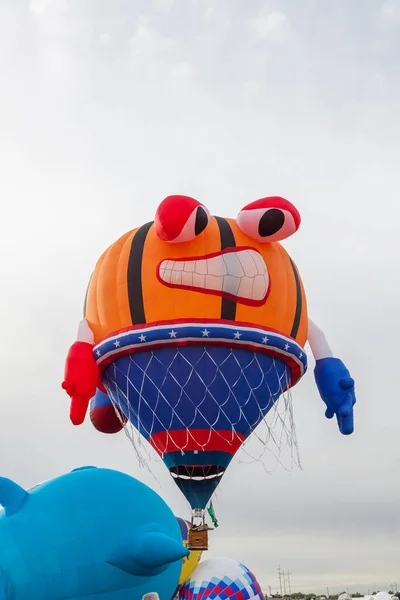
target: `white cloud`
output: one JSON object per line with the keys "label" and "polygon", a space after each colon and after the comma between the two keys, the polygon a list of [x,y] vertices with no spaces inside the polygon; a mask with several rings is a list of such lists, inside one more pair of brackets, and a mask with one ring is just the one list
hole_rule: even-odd
{"label": "white cloud", "polygon": [[400,2],[395,0],[389,1],[383,3],[381,10],[381,16],[384,21],[390,23],[400,23]]}
{"label": "white cloud", "polygon": [[29,5],[30,11],[39,15],[43,14],[46,10],[47,3],[46,0],[31,0]]}
{"label": "white cloud", "polygon": [[173,79],[178,80],[185,80],[192,76],[194,72],[194,66],[186,62],[179,62],[174,64],[171,71],[171,75]]}
{"label": "white cloud", "polygon": [[68,37],[70,35],[79,35],[82,33],[87,34],[90,27],[90,23],[82,17],[80,13],[70,11],[70,6],[66,0],[32,0],[30,6],[30,10],[36,18],[34,22],[43,35],[53,39],[55,44],[59,44],[62,38]]}
{"label": "white cloud", "polygon": [[259,94],[262,88],[260,81],[252,80],[250,80],[243,83],[242,90],[243,96],[248,99],[254,98],[259,96]]}
{"label": "white cloud", "polygon": [[44,47],[42,52],[43,64],[44,68],[50,73],[57,74],[62,74],[66,75],[70,70],[72,66],[70,58],[67,51],[61,46],[53,45],[49,45]]}
{"label": "white cloud", "polygon": [[131,50],[134,55],[153,55],[162,54],[170,50],[174,46],[174,42],[171,38],[164,36],[158,32],[155,28],[151,26],[151,20],[149,16],[146,15],[139,18],[136,30],[133,36],[129,39],[128,44]]}
{"label": "white cloud", "polygon": [[210,6],[206,8],[205,15],[206,19],[208,20],[212,18],[215,12],[215,8],[211,6]]}
{"label": "white cloud", "polygon": [[64,10],[67,6],[67,0],[30,0],[29,7],[30,11],[38,15],[43,15],[48,11],[53,9],[60,10]]}
{"label": "white cloud", "polygon": [[278,10],[269,12],[264,9],[262,9],[257,16],[253,19],[252,24],[253,29],[256,35],[261,38],[276,37],[282,37],[287,25],[288,21],[286,14],[283,12]]}
{"label": "white cloud", "polygon": [[174,4],[175,0],[154,0],[154,5],[156,9],[161,11],[162,12],[168,13],[172,8]]}
{"label": "white cloud", "polygon": [[106,31],[99,34],[99,43],[102,45],[107,46],[112,42],[113,38],[112,34],[109,32]]}

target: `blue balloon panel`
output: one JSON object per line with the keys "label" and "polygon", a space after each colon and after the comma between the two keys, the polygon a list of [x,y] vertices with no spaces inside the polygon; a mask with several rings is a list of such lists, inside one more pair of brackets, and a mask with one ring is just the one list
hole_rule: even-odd
{"label": "blue balloon panel", "polygon": [[178,347],[164,347],[121,356],[106,367],[103,373],[103,382],[110,397],[140,433],[157,449],[178,485],[193,508],[204,508],[219,482],[223,473],[240,445],[254,430],[276,402],[290,379],[290,368],[280,359],[264,353],[238,347],[189,345]]}

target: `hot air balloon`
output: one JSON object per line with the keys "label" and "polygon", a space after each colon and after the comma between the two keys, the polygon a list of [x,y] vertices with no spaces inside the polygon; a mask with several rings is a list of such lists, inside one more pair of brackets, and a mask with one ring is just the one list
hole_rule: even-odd
{"label": "hot air balloon", "polygon": [[90,280],[85,301],[84,318],[80,325],[77,340],[71,347],[66,360],[63,387],[71,398],[70,418],[75,425],[82,424],[91,398],[90,416],[94,426],[107,434],[121,430],[127,419],[158,453],[192,508],[192,527],[188,546],[207,549],[206,531],[205,508],[234,455],[275,404],[283,392],[296,384],[308,368],[304,347],[308,339],[316,361],[315,376],[320,395],[327,406],[326,417],[336,416],[340,431],[346,435],[353,431],[354,382],[344,364],[333,356],[322,331],[308,319],[305,293],[298,268],[279,242],[295,233],[300,224],[300,212],[287,200],[280,197],[267,197],[246,205],[234,219],[211,216],[205,205],[188,196],[168,196],[159,205],[154,220],[125,234],[105,251],[98,261]]}
{"label": "hot air balloon", "polygon": [[195,569],[190,577],[181,588],[179,594],[179,600],[201,600],[205,598],[212,600],[217,600],[221,598],[228,600],[264,600],[265,597],[257,580],[253,573],[245,566],[241,563],[229,558],[215,558],[215,559],[204,561]]}

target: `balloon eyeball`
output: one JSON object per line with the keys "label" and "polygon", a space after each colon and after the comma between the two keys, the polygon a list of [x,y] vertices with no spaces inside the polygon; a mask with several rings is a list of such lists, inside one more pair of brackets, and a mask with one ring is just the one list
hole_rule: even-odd
{"label": "balloon eyeball", "polygon": [[171,243],[178,243],[189,242],[202,233],[206,228],[209,222],[210,214],[207,208],[199,202],[191,197],[177,195],[175,196],[169,196],[162,201],[157,210],[154,223],[156,233],[159,239]]}
{"label": "balloon eyeball", "polygon": [[289,237],[296,232],[299,227],[301,219],[298,211],[290,202],[283,198],[279,197],[267,197],[253,202],[245,206],[239,213],[236,219],[237,224],[241,231],[258,242],[263,243],[280,241]]}

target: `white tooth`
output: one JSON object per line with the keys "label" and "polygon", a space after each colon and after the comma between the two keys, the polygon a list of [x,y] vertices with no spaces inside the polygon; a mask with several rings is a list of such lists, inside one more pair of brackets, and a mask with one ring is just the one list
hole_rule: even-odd
{"label": "white tooth", "polygon": [[219,276],[211,275],[206,275],[205,278],[205,285],[207,289],[220,291],[222,290],[223,282],[223,278]]}
{"label": "white tooth", "polygon": [[194,273],[193,274],[193,286],[196,287],[201,288],[205,288],[205,274],[200,274],[196,272]]}
{"label": "white tooth", "polygon": [[193,286],[193,273],[191,272],[183,271],[182,274],[182,285],[189,286]]}
{"label": "white tooth", "polygon": [[195,271],[196,261],[195,261],[190,260],[185,262],[185,266],[184,270],[187,272],[193,272]]}
{"label": "white tooth", "polygon": [[177,261],[174,263],[173,270],[178,271],[183,271],[185,266],[185,261]]}
{"label": "white tooth", "polygon": [[217,276],[219,277],[224,275],[228,273],[227,268],[222,256],[217,256],[211,258],[207,260],[207,274]]}
{"label": "white tooth", "polygon": [[245,298],[249,299],[252,298],[253,278],[247,277],[243,277],[240,281],[240,285],[237,294],[237,296],[241,298]]}
{"label": "white tooth", "polygon": [[228,252],[223,255],[223,259],[226,266],[227,272],[230,276],[241,277],[245,275],[243,268],[239,260],[237,252]]}
{"label": "white tooth", "polygon": [[178,474],[177,474],[174,472],[170,472],[171,476],[176,479],[179,477]]}
{"label": "white tooth", "polygon": [[225,275],[223,279],[223,286],[222,288],[224,292],[229,294],[236,295],[238,294],[239,285],[241,280],[239,278],[229,275]]}
{"label": "white tooth", "polygon": [[165,282],[170,283],[171,281],[171,275],[172,271],[170,270],[164,269],[162,274],[161,275],[162,278]]}
{"label": "white tooth", "polygon": [[171,276],[170,283],[177,285],[181,285],[182,277],[182,272],[173,270],[171,273]]}
{"label": "white tooth", "polygon": [[196,274],[202,275],[206,275],[208,271],[207,270],[207,260],[203,259],[195,262],[195,270]]}
{"label": "white tooth", "polygon": [[247,277],[254,277],[257,273],[257,268],[256,264],[252,255],[254,253],[250,251],[240,251],[237,255],[240,262]]}
{"label": "white tooth", "polygon": [[254,278],[253,282],[253,286],[251,298],[256,301],[261,300],[264,298],[267,291],[267,283],[266,276],[260,275],[258,275]]}
{"label": "white tooth", "polygon": [[255,260],[259,276],[260,275],[264,275],[266,272],[266,267],[265,262],[263,258],[259,253],[255,252],[254,251],[253,256]]}
{"label": "white tooth", "polygon": [[263,299],[267,292],[269,281],[268,272],[263,257],[257,252],[253,250],[240,250],[235,252],[230,252],[207,259],[182,261],[164,260],[160,265],[159,275],[162,280],[173,285],[191,287],[214,291],[221,291],[234,296],[259,301]]}

